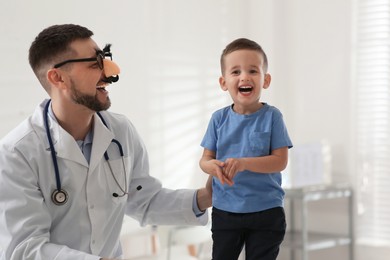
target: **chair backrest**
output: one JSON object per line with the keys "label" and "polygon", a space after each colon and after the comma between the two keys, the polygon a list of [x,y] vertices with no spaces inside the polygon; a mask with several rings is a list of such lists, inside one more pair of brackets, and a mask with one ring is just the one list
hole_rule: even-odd
{"label": "chair backrest", "polygon": [[210,227],[206,226],[176,226],[171,228],[168,234],[168,241],[167,260],[171,260],[172,252],[172,247],[177,245],[192,246],[200,246],[204,243],[212,241]]}
{"label": "chair backrest", "polygon": [[145,257],[147,256],[149,257],[157,255],[157,250],[159,246],[157,231],[155,226],[141,227],[139,223],[133,219],[126,217],[124,219],[120,236],[120,241],[122,246],[123,256],[126,259],[145,259],[150,259]]}

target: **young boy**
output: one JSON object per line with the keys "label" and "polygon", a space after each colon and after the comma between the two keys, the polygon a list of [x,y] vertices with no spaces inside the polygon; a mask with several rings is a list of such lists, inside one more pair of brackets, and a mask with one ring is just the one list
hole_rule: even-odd
{"label": "young boy", "polygon": [[245,243],[246,260],[275,260],[279,252],[279,247],[284,237],[286,224],[283,206],[284,192],[281,187],[281,171],[286,167],[288,159],[288,150],[292,145],[280,111],[276,108],[260,101],[261,91],[270,87],[271,77],[267,72],[268,66],[267,56],[261,47],[256,42],[242,38],[229,43],[222,53],[220,62],[222,75],[218,80],[223,91],[228,91],[233,101],[233,104],[214,112],[210,121],[201,145],[205,148],[199,165],[204,172],[213,176],[213,209],[212,214],[213,260],[222,260],[237,259]]}

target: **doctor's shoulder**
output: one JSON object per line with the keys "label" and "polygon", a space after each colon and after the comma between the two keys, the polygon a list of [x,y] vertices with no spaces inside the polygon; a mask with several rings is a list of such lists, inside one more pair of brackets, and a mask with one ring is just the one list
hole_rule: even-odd
{"label": "doctor's shoulder", "polygon": [[45,159],[44,155],[46,154],[45,144],[43,140],[42,141],[44,129],[39,130],[41,133],[36,132],[37,128],[33,126],[29,118],[21,123],[7,134],[5,137],[0,140],[0,171],[14,169],[16,169],[16,166],[21,167],[21,165],[27,166],[28,164],[30,174],[35,171],[36,175],[38,171],[36,162],[40,161]]}
{"label": "doctor's shoulder", "polygon": [[8,149],[14,149],[18,144],[27,140],[30,140],[32,136],[36,136],[34,128],[32,126],[31,122],[31,118],[27,118],[20,123],[3,137],[0,140],[0,149],[2,150],[8,147]]}

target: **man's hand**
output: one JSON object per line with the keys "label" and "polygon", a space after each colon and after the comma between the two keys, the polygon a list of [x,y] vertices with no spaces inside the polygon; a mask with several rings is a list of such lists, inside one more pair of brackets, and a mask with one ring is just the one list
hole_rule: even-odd
{"label": "man's hand", "polygon": [[211,175],[209,175],[206,183],[206,189],[208,193],[212,196],[212,182],[213,176]]}
{"label": "man's hand", "polygon": [[214,178],[210,175],[209,175],[206,183],[205,188],[198,189],[197,194],[197,201],[198,207],[201,211],[205,211],[208,208],[212,206],[212,178]]}

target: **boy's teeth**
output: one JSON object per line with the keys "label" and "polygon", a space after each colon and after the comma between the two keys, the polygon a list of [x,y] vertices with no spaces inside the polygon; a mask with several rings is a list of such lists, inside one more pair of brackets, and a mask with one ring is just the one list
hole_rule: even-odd
{"label": "boy's teeth", "polygon": [[245,92],[251,91],[252,89],[252,87],[250,86],[243,86],[239,87],[239,90]]}

